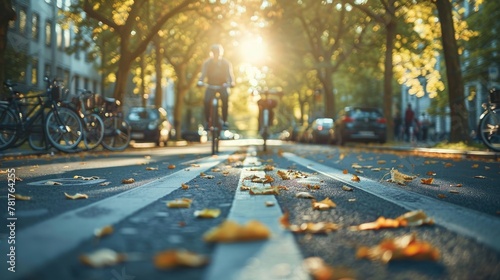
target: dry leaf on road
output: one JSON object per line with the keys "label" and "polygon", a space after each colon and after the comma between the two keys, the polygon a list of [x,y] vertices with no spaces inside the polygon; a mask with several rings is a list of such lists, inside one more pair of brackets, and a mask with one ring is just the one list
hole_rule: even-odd
{"label": "dry leaf on road", "polygon": [[65,192],[64,195],[65,193],[66,198],[74,200],[79,199],[88,199],[88,195],[79,193],[77,193],[74,195],[70,195]]}
{"label": "dry leaf on road", "polygon": [[15,200],[19,200],[26,201],[31,200],[31,197],[30,196],[26,196],[22,195],[16,193],[15,195],[14,193],[14,196]]}
{"label": "dry leaf on road", "polygon": [[168,269],[176,267],[199,267],[208,264],[208,257],[184,250],[167,250],[158,253],[153,257],[154,266],[159,269]]}
{"label": "dry leaf on road", "polygon": [[312,206],[314,210],[326,210],[337,207],[336,206],[336,204],[328,197],[323,200],[318,202],[317,201],[313,199],[312,202]]}
{"label": "dry leaf on road", "polygon": [[206,208],[202,210],[198,210],[194,212],[194,216],[200,218],[217,218],[220,214],[221,213],[220,209],[210,209]]}
{"label": "dry leaf on road", "polygon": [[186,198],[181,198],[170,201],[169,200],[166,204],[168,208],[189,208],[192,202],[192,199]]}
{"label": "dry leaf on road", "polygon": [[218,242],[227,243],[236,242],[253,241],[267,239],[271,236],[271,231],[265,225],[258,221],[254,220],[249,221],[246,225],[241,225],[233,221],[227,220],[221,224],[217,227],[215,227],[206,232],[203,236],[204,242]]}
{"label": "dry leaf on road", "polygon": [[127,179],[123,179],[122,182],[124,184],[131,184],[135,182],[135,179],[133,178],[129,178]]}
{"label": "dry leaf on road", "polygon": [[99,268],[107,266],[111,266],[117,264],[126,260],[126,255],[124,254],[118,253],[111,249],[103,248],[105,249],[100,249],[94,252],[89,254],[81,255],[79,259],[82,263],[95,268]]}
{"label": "dry leaf on road", "polygon": [[417,240],[415,233],[410,235],[406,235],[392,239],[386,239],[376,246],[370,247],[360,247],[357,252],[357,258],[364,258],[372,260],[378,260],[387,263],[394,260],[426,260],[435,261],[439,259],[439,250],[435,248],[430,244],[424,241]]}
{"label": "dry leaf on road", "polygon": [[108,225],[101,228],[99,228],[94,230],[94,235],[95,237],[100,238],[105,236],[110,235],[114,232],[114,228],[110,225]]}
{"label": "dry leaf on road", "polygon": [[311,194],[308,192],[300,192],[295,195],[297,198],[301,198],[314,199],[315,197]]}
{"label": "dry leaf on road", "polygon": [[276,187],[264,187],[266,188],[258,187],[251,187],[249,193],[252,195],[279,195],[279,188],[275,186]]}

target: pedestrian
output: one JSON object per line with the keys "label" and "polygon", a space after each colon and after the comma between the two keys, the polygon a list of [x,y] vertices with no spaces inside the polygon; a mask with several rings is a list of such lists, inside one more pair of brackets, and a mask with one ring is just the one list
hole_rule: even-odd
{"label": "pedestrian", "polygon": [[409,142],[413,135],[409,135],[412,134],[413,134],[413,127],[415,119],[415,114],[412,108],[411,104],[408,104],[405,113],[405,139]]}
{"label": "pedestrian", "polygon": [[427,141],[428,137],[428,132],[430,124],[430,121],[428,116],[425,112],[421,114],[420,122],[421,126],[422,137],[422,141]]}

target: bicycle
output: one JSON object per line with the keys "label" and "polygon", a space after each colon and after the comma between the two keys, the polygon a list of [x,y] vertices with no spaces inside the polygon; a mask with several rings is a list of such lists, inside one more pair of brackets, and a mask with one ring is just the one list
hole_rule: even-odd
{"label": "bicycle", "polygon": [[97,114],[99,111],[102,104],[102,97],[88,90],[80,89],[77,97],[70,101],[69,107],[73,109],[79,115],[82,122],[83,130],[83,141],[85,150],[91,150],[100,145],[104,137],[104,123],[101,117]]}
{"label": "bicycle", "polygon": [[488,148],[495,151],[500,152],[500,108],[496,108],[500,103],[500,90],[492,88],[489,93],[489,103],[483,103],[482,106],[485,110],[481,116],[478,125],[478,129],[479,137]]}
{"label": "bicycle", "polygon": [[102,119],[104,124],[104,136],[101,143],[103,146],[105,148],[112,151],[122,151],[126,149],[129,145],[131,140],[131,127],[125,119],[123,113],[120,108],[120,101],[112,98],[103,97],[103,103],[100,109],[99,115]]}
{"label": "bicycle", "polygon": [[[72,110],[59,106],[62,93],[62,87],[55,79],[52,83],[46,76],[47,88],[45,93],[33,96],[26,96],[13,90],[14,84],[5,83],[10,90],[11,94],[7,101],[2,101],[0,108],[0,150],[18,146],[28,140],[31,147],[36,150],[46,150],[51,146],[63,152],[72,152],[78,145],[82,139],[82,126],[78,116]],[[30,99],[37,99],[34,103],[29,102]]]}
{"label": "bicycle", "polygon": [[210,104],[209,113],[208,125],[210,133],[211,139],[211,145],[212,155],[219,153],[219,148],[220,134],[222,130],[222,124],[220,115],[219,111],[220,95],[220,91],[227,86],[204,84],[210,91],[212,95]]}

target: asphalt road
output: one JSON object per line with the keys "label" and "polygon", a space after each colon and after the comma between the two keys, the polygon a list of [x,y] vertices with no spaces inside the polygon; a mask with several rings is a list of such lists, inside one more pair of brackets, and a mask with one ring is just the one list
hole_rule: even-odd
{"label": "asphalt road", "polygon": [[[120,153],[99,152],[68,155],[7,157],[2,158],[0,169],[4,187],[0,191],[1,212],[5,226],[0,227],[0,249],[3,260],[0,272],[1,279],[298,279],[309,279],[302,260],[312,257],[320,257],[337,271],[357,279],[500,279],[500,162],[488,159],[468,159],[440,154],[422,157],[410,152],[386,152],[356,147],[341,148],[321,145],[300,145],[276,143],[264,154],[254,142],[227,141],[218,157],[210,157],[208,145],[135,149]],[[356,258],[358,247],[378,245],[383,239],[396,237],[411,233],[439,250],[439,259],[435,261],[400,260],[387,263]],[[214,244],[203,241],[203,234],[226,219],[243,223],[257,219],[272,231],[270,240],[229,244]],[[395,218],[409,211],[420,209],[435,221],[435,225],[363,231],[353,231],[348,227],[374,221],[380,217]],[[168,249],[184,249],[207,256],[211,261],[208,265],[196,268],[156,269],[152,262],[153,255]],[[102,248],[108,248],[128,255],[127,261],[104,268],[92,268],[82,264],[78,257]],[[291,225],[309,222],[331,222],[339,225],[340,229],[326,234],[310,234],[292,233],[281,226],[278,221],[284,212],[288,212]],[[253,175],[261,177],[268,175],[275,180],[268,185],[281,187],[279,195],[252,195],[240,188],[251,183],[244,179]],[[309,191],[318,201],[328,197],[337,204],[335,208],[323,211],[313,210],[310,199],[297,198],[296,193]],[[14,173],[19,179],[14,185],[16,194],[32,197],[29,201],[15,200],[14,215],[10,215],[8,177]],[[403,185],[387,181],[393,168],[415,177]],[[196,219],[193,212],[204,208],[220,208],[221,215],[214,219]],[[190,208],[174,209],[166,207],[166,202],[178,198],[191,198],[193,202]],[[107,225],[113,225],[113,234],[97,239],[93,230]],[[70,194],[83,193],[88,195],[88,199],[71,200],[64,198],[64,192]],[[10,245],[15,245],[15,274],[7,269],[12,267]],[[278,174],[278,170],[298,176],[285,180]],[[434,178],[431,184],[422,184],[421,179]],[[132,178],[134,183],[126,184],[122,180]],[[343,190],[344,185],[350,187],[352,191]],[[273,202],[274,206],[266,206],[265,202]],[[352,181],[355,174],[360,181]],[[14,221],[15,229],[8,227]]]}

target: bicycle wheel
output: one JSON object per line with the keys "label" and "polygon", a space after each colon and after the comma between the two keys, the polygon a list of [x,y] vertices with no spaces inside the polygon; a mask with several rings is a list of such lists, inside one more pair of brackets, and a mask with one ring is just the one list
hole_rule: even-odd
{"label": "bicycle wheel", "polygon": [[48,149],[49,145],[48,145],[44,131],[42,119],[41,118],[37,118],[30,130],[28,138],[28,142],[30,146],[33,150],[40,151]]}
{"label": "bicycle wheel", "polygon": [[83,138],[82,129],[83,131],[82,123],[79,116],[75,112],[70,109],[62,107],[56,107],[50,111],[47,117],[45,125],[45,131],[50,144],[57,149],[64,152],[73,152]]}
{"label": "bicycle wheel", "polygon": [[93,113],[83,119],[82,118],[84,130],[83,141],[86,149],[89,150],[93,149],[100,145],[103,139],[104,135],[104,123],[99,115]]}
{"label": "bicycle wheel", "polygon": [[20,121],[16,114],[9,108],[7,106],[1,105],[0,108],[0,150],[4,150],[12,146],[16,141],[19,136],[18,133],[17,128],[19,125]]}
{"label": "bicycle wheel", "polygon": [[500,151],[500,107],[499,109],[495,109],[488,113],[480,120],[479,124],[478,131],[483,142],[486,146],[492,150],[496,151]]}
{"label": "bicycle wheel", "polygon": [[130,133],[131,129],[129,124],[124,120],[118,117],[111,117],[104,120],[104,137],[102,141],[102,145],[107,149],[113,151],[122,151],[127,148],[130,142],[131,137]]}
{"label": "bicycle wheel", "polygon": [[214,155],[219,152],[218,151],[220,133],[219,126],[218,104],[217,100],[218,99],[214,99],[212,104],[211,111],[211,120],[212,140],[212,155]]}

